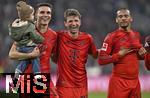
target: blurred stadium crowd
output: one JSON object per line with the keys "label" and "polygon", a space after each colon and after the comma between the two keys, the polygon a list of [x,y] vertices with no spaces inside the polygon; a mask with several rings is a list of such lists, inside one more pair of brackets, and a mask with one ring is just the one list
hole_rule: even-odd
{"label": "blurred stadium crowd", "polygon": [[[94,38],[97,48],[100,48],[104,38],[106,34],[112,31],[118,27],[115,23],[115,13],[118,8],[126,7],[130,9],[131,13],[133,16],[134,21],[132,26],[135,30],[140,32],[142,36],[142,40],[144,44],[144,38],[149,34],[150,34],[150,5],[150,0],[25,0],[34,7],[35,7],[37,3],[42,2],[47,2],[52,4],[53,6],[53,13],[52,20],[50,26],[51,28],[55,30],[59,30],[64,28],[63,21],[64,21],[63,16],[63,12],[68,8],[74,8],[80,11],[80,12],[82,16],[82,24],[81,31],[84,31],[90,33]],[[5,72],[14,72],[16,61],[10,60],[8,57],[8,53],[11,45],[13,41],[12,41],[8,35],[8,24],[16,18],[17,18],[17,13],[15,5],[19,0],[0,0],[0,29],[0,73]],[[87,64],[89,73],[108,74],[111,72],[111,66],[99,67],[97,61],[96,61],[89,57],[88,63]],[[149,73],[144,69],[143,62],[141,62],[140,68],[140,72],[141,74],[145,74]],[[56,67],[52,63],[52,72],[55,72]]]}

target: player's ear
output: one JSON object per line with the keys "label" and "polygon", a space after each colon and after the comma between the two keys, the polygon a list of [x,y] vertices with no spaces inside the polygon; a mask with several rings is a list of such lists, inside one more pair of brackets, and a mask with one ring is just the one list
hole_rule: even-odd
{"label": "player's ear", "polygon": [[118,23],[118,19],[116,17],[116,23]]}
{"label": "player's ear", "polygon": [[133,20],[132,16],[130,19],[131,23]]}
{"label": "player's ear", "polygon": [[67,27],[67,24],[65,20],[64,23],[65,27]]}
{"label": "player's ear", "polygon": [[80,27],[82,23],[81,20],[81,18],[80,21],[79,20],[80,23]]}

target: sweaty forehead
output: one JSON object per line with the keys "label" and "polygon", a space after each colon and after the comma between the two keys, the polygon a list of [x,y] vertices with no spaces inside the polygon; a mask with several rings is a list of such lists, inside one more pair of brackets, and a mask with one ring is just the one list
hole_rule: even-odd
{"label": "sweaty forehead", "polygon": [[117,10],[117,15],[123,15],[121,14],[125,15],[124,14],[130,15],[130,11],[128,10],[119,10],[118,12]]}
{"label": "sweaty forehead", "polygon": [[42,6],[38,8],[38,11],[51,11],[51,8],[50,8],[46,6]]}

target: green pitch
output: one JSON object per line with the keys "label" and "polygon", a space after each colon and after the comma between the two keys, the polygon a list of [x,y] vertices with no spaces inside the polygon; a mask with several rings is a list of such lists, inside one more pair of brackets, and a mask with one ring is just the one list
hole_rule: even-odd
{"label": "green pitch", "polygon": [[[87,98],[107,98],[107,94],[104,92],[91,92],[90,94],[89,92],[89,97]],[[0,98],[18,98],[18,95],[16,94],[8,94],[2,93],[4,94],[0,94]],[[150,92],[142,92],[142,98],[150,98]]]}
{"label": "green pitch", "polygon": [[[93,92],[89,93],[89,98],[107,98],[107,93],[103,92]],[[150,98],[150,92],[142,92],[142,98]]]}

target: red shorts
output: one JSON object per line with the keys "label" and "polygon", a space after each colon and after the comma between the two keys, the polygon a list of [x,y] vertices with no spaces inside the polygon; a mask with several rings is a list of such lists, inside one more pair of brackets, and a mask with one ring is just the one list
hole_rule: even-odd
{"label": "red shorts", "polygon": [[115,76],[112,76],[110,79],[109,84],[108,97],[106,98],[141,98],[141,90],[140,86],[139,79],[127,79]]}
{"label": "red shorts", "polygon": [[88,98],[88,92],[87,87],[79,87],[81,88],[75,87],[59,87],[58,85],[57,89],[57,93],[58,91],[59,98]]}

